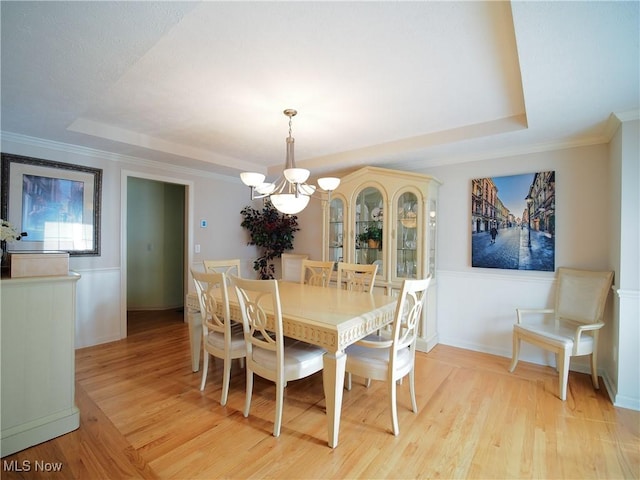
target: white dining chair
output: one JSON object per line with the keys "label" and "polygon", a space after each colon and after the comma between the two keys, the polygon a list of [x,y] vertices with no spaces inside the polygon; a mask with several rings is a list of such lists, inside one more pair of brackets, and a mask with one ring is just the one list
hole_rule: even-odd
{"label": "white dining chair", "polygon": [[[250,411],[254,373],[268,380],[275,382],[276,390],[276,406],[273,436],[280,436],[284,396],[284,389],[287,382],[307,377],[323,369],[323,357],[325,350],[319,347],[284,337],[283,332],[282,311],[277,280],[249,280],[231,276],[231,282],[236,290],[242,315],[247,356],[246,361],[246,400],[243,414],[247,418]],[[272,326],[268,327],[269,319],[273,320]]]}
{"label": "white dining chair", "polygon": [[334,262],[328,261],[321,261],[305,259],[302,262],[300,276],[300,283],[315,286],[328,287],[330,283],[332,271],[334,266]]}
{"label": "white dining chair", "polygon": [[390,410],[393,434],[399,435],[396,399],[397,382],[409,375],[409,388],[413,413],[417,413],[417,405],[415,397],[415,387],[414,372],[416,339],[428,288],[430,283],[431,277],[424,279],[404,280],[400,294],[398,298],[390,335],[385,332],[375,335],[371,335],[360,341],[346,348],[346,390],[352,390],[352,375],[357,375],[369,380],[386,380],[389,391]]}
{"label": "white dining chair", "polygon": [[590,355],[592,383],[595,389],[599,388],[597,368],[597,358],[599,330],[604,326],[603,315],[606,302],[613,279],[613,272],[609,271],[602,272],[579,270],[561,267],[557,271],[554,308],[546,309],[516,309],[517,321],[513,328],[513,341],[512,362],[508,371],[513,372],[518,362],[521,342],[525,341],[555,354],[556,366],[559,373],[559,396],[562,401],[566,400],[569,365],[571,356]]}
{"label": "white dining chair", "polygon": [[[241,324],[230,320],[230,312],[228,298],[227,276],[223,273],[206,273],[198,272],[191,270],[198,298],[202,320],[204,358],[200,391],[204,390],[208,373],[209,357],[211,355],[223,360],[223,375],[220,405],[226,405],[228,397],[232,359],[240,359],[242,367],[246,353],[243,332]],[[217,289],[220,293],[219,298],[215,294]]]}
{"label": "white dining chair", "polygon": [[281,253],[281,279],[285,281],[297,282],[299,281],[302,261],[308,258],[309,254],[301,254]]}
{"label": "white dining chair", "polygon": [[228,278],[231,274],[242,278],[241,269],[241,259],[224,259],[222,260],[204,260],[203,263],[205,272],[212,273],[224,273]]}
{"label": "white dining chair", "polygon": [[378,266],[377,264],[359,264],[339,262],[337,269],[337,284],[338,288],[345,288],[346,290],[372,293],[374,287]]}

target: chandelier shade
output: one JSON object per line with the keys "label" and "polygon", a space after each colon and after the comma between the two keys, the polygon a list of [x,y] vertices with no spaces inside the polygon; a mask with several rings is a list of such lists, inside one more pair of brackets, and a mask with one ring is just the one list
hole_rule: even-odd
{"label": "chandelier shade", "polygon": [[253,187],[257,187],[263,183],[266,177],[262,174],[254,172],[244,172],[240,174],[242,182],[246,185]]}
{"label": "chandelier shade", "polygon": [[277,186],[273,183],[262,183],[256,186],[255,185],[255,189],[259,194],[264,195],[269,195],[275,191]]}
{"label": "chandelier shade", "polygon": [[281,212],[287,214],[296,214],[303,210],[309,204],[310,196],[302,194],[303,195],[289,194],[271,194],[270,199],[275,208]]}
{"label": "chandelier shade", "polygon": [[291,183],[297,183],[302,184],[308,179],[310,175],[310,171],[306,169],[298,168],[289,168],[284,170],[284,175],[287,180]]}
{"label": "chandelier shade", "polygon": [[340,183],[340,179],[335,177],[324,177],[318,179],[318,184],[321,189],[328,191],[332,191],[336,189],[339,185]]}
{"label": "chandelier shade", "polygon": [[[286,161],[282,176],[275,182],[265,182],[265,175],[254,172],[243,172],[239,175],[243,183],[251,188],[251,200],[269,197],[276,210],[286,214],[297,214],[307,206],[312,195],[316,193],[318,187],[306,183],[311,172],[303,168],[295,168],[294,145],[295,141],[292,135],[292,117],[296,115],[297,111],[293,109],[286,109],[283,113],[289,117],[289,135],[286,139]],[[331,192],[339,186],[340,179],[335,177],[318,178],[318,184],[321,189],[327,192],[330,200]]]}

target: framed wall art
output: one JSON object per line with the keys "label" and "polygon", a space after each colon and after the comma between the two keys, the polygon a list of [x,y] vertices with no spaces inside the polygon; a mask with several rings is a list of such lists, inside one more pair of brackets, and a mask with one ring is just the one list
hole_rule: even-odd
{"label": "framed wall art", "polygon": [[11,246],[11,250],[48,251],[65,251],[74,256],[100,256],[100,216],[102,177],[101,169],[2,153],[1,166],[1,215],[20,231],[25,231],[28,235],[19,242],[14,242]]}
{"label": "framed wall art", "polygon": [[473,179],[471,193],[471,247],[472,267],[549,271],[555,271],[555,171],[545,171],[529,174]]}

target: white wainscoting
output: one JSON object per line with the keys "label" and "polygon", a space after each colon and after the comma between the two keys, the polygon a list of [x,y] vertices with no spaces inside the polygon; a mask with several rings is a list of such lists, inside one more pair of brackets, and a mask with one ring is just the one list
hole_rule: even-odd
{"label": "white wainscoting", "polygon": [[[467,349],[512,358],[512,335],[513,325],[516,321],[516,308],[553,308],[555,272],[514,271],[513,273],[503,270],[495,273],[484,270],[477,272],[438,271],[438,330],[440,343]],[[519,357],[520,360],[542,365],[556,366],[554,355],[523,341]],[[589,357],[576,357],[571,360],[570,369],[584,373],[590,373]],[[605,329],[612,327],[608,324]]]}
{"label": "white wainscoting", "polygon": [[640,365],[640,351],[638,351],[638,338],[640,338],[640,325],[638,321],[640,317],[640,292],[636,290],[623,290],[617,289],[616,291],[619,301],[620,330],[625,332],[618,340],[618,380],[616,385],[610,378],[605,378],[608,390],[613,392],[614,405],[640,411],[640,379],[638,375],[638,365]]}
{"label": "white wainscoting", "polygon": [[77,310],[75,336],[75,349],[79,348],[119,340],[121,336],[121,327],[120,268],[108,268],[110,269],[74,270],[82,276],[77,286]]}
{"label": "white wainscoting", "polygon": [[[476,351],[484,352],[511,358],[512,348],[512,331],[516,318],[516,308],[540,308],[552,305],[554,274],[541,272],[487,273],[484,269],[477,272],[438,271],[438,330],[440,343]],[[523,343],[520,356],[522,360],[542,364],[551,364],[554,360],[537,349]]]}

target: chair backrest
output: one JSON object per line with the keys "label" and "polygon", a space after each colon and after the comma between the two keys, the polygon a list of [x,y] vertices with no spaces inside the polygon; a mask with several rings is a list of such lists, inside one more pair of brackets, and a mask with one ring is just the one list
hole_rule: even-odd
{"label": "chair backrest", "polygon": [[[260,375],[271,379],[276,375],[282,375],[281,380],[284,380],[284,348],[282,322],[282,311],[277,280],[258,280],[242,279],[231,275],[231,283],[236,292],[242,316],[245,341],[247,348],[247,361],[251,369]],[[254,349],[262,349],[276,352],[277,365],[269,366],[255,362]],[[268,326],[270,319],[272,326]]]}
{"label": "chair backrest", "polygon": [[404,280],[400,294],[398,298],[394,320],[392,327],[392,337],[393,345],[391,355],[391,370],[393,370],[393,364],[399,350],[407,347],[414,351],[417,336],[422,316],[422,311],[426,302],[427,291],[431,280],[431,275],[425,279],[408,279]]}
{"label": "chair backrest", "polygon": [[337,272],[337,282],[338,288],[345,288],[348,290],[372,293],[378,268],[378,264],[358,264],[339,262]]}
{"label": "chair backrest", "polygon": [[309,285],[327,287],[329,284],[333,269],[334,263],[330,261],[319,261],[306,259],[302,261],[302,266],[300,274],[300,283]]}
{"label": "chair backrest", "polygon": [[586,271],[560,267],[557,272],[555,304],[555,312],[556,320],[568,320],[584,324],[602,323],[605,305],[613,279],[613,271]]}
{"label": "chair backrest", "polygon": [[[203,329],[205,338],[209,331],[219,332],[230,339],[230,314],[228,298],[227,278],[224,273],[204,273],[191,270],[194,281],[202,318]],[[220,295],[216,296],[216,290],[220,290]]]}
{"label": "chair backrest", "polygon": [[227,259],[223,260],[205,260],[203,261],[205,272],[212,273],[217,272],[221,273],[225,273],[228,278],[231,274],[242,278],[241,269],[241,263],[240,259]]}
{"label": "chair backrest", "polygon": [[281,256],[281,270],[282,272],[281,279],[286,281],[299,282],[301,269],[302,269],[302,261],[308,258],[309,254],[291,254],[283,253]]}

